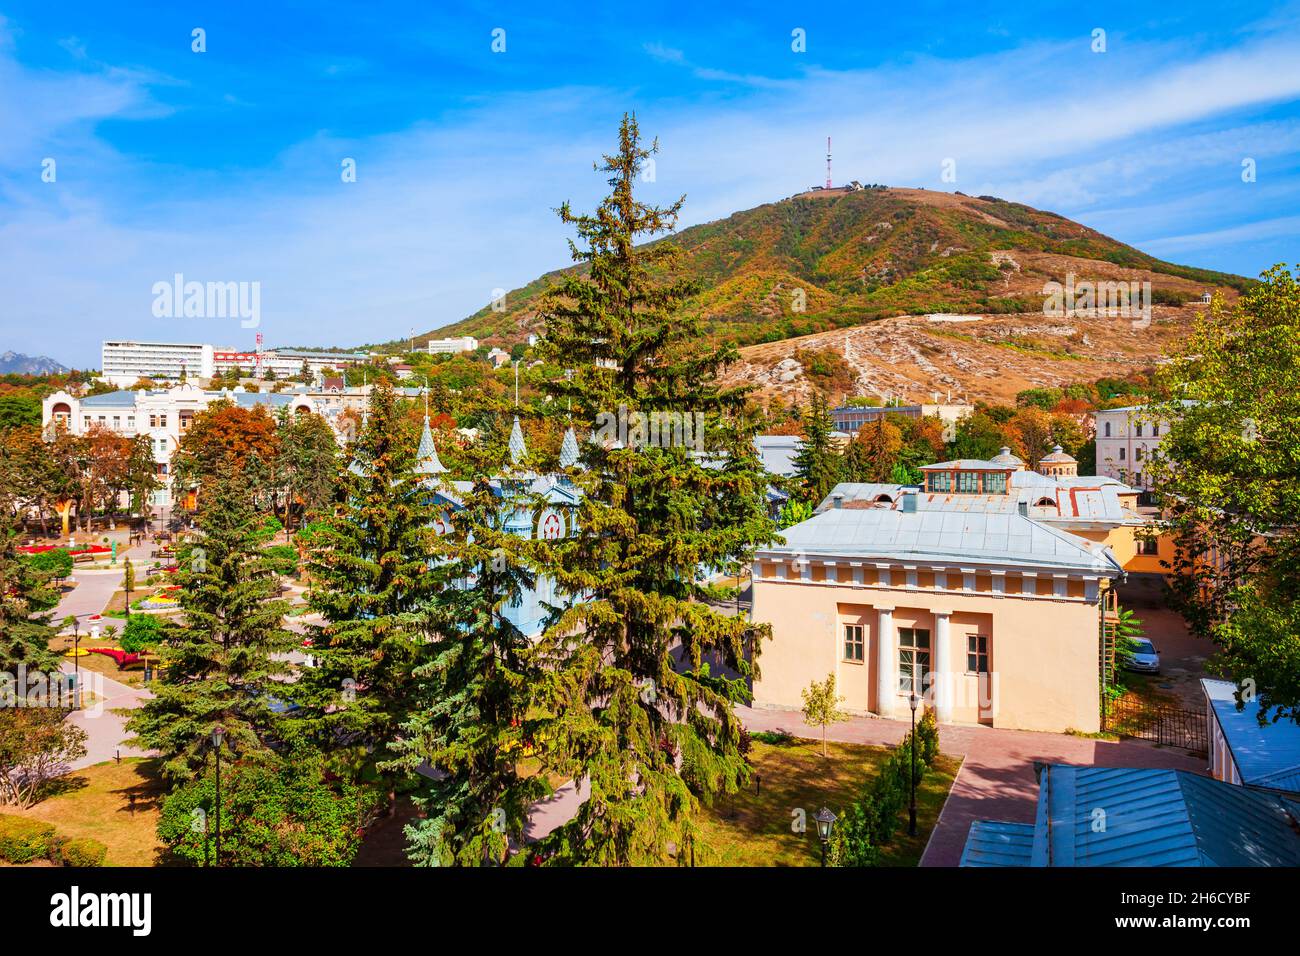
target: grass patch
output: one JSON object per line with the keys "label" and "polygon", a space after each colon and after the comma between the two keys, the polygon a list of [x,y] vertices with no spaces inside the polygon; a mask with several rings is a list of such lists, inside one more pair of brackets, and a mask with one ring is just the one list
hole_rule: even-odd
{"label": "grass patch", "polygon": [[158,759],[128,758],[118,763],[110,761],[72,772],[61,779],[63,791],[26,810],[7,808],[4,812],[50,823],[61,834],[70,838],[93,838],[108,847],[105,866],[152,866],[158,864],[162,848],[155,835],[163,787],[157,776]]}
{"label": "grass patch", "polygon": [[[819,741],[792,739],[766,740],[755,738],[750,754],[755,776],[747,790],[704,812],[696,855],[697,865],[738,866],[820,866],[821,850],[813,817],[824,805],[840,816],[869,779],[874,778],[891,749],[828,741],[828,757],[821,757]],[[903,826],[893,843],[880,848],[881,866],[916,866],[960,766],[960,760],[941,754],[917,790],[918,835],[907,837],[905,811]],[[792,832],[793,810],[805,810],[808,830],[803,834]]]}

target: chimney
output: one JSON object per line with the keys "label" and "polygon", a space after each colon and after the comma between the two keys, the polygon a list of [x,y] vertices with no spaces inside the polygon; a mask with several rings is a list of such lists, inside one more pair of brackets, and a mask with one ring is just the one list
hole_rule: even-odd
{"label": "chimney", "polygon": [[917,512],[917,496],[916,492],[909,491],[902,494],[902,511],[909,514]]}
{"label": "chimney", "polygon": [[832,494],[833,508],[838,510],[842,508],[844,494],[836,492]]}

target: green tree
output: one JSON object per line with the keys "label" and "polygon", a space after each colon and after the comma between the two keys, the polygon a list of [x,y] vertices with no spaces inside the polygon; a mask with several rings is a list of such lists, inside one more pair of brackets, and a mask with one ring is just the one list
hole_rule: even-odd
{"label": "green tree", "polygon": [[803,436],[799,443],[793,461],[796,476],[803,491],[804,499],[815,507],[826,497],[841,479],[843,467],[843,459],[833,440],[834,421],[829,412],[825,397],[818,391],[813,397],[803,417]]}
{"label": "green tree", "polygon": [[366,424],[349,450],[349,462],[341,474],[341,505],[310,536],[309,572],[313,582],[309,604],[324,617],[324,623],[312,631],[313,652],[318,664],[304,675],[296,690],[320,739],[350,739],[369,765],[389,757],[388,748],[420,700],[413,672],[429,634],[426,608],[440,586],[440,576],[431,572],[437,512],[414,471],[417,440],[401,411],[394,390],[383,381],[370,393]]}
{"label": "green tree", "polygon": [[302,516],[319,513],[328,507],[334,495],[338,473],[337,461],[339,452],[332,430],[323,418],[314,414],[304,414],[290,417],[286,414],[280,421],[278,427],[280,451],[276,461],[279,486],[284,497],[283,518],[285,526],[290,525],[291,513],[296,506]]}
{"label": "green tree", "polygon": [[826,740],[827,727],[833,723],[847,720],[849,715],[838,707],[846,699],[837,693],[835,676],[832,672],[823,683],[814,681],[801,692],[803,703],[802,713],[805,723],[811,726],[819,726],[822,731],[822,756],[827,757]]}
{"label": "green tree", "polygon": [[[470,489],[456,492],[461,504],[443,535],[436,541],[436,573],[441,583],[428,608],[429,641],[421,648],[421,662],[414,672],[421,699],[394,746],[397,766],[424,783],[416,801],[425,814],[407,827],[410,858],[419,865],[481,865],[486,861],[505,862],[510,839],[522,844],[529,806],[550,791],[543,775],[521,776],[518,764],[530,743],[529,690],[541,675],[529,640],[507,616],[507,610],[536,579],[524,568],[519,538],[503,527],[510,510],[532,510],[524,491],[528,481],[510,477],[490,482],[492,460],[482,445],[469,451],[476,477]],[[423,760],[444,774],[434,782],[414,774]]]}
{"label": "green tree", "polygon": [[[369,796],[354,785],[327,774],[322,756],[310,750],[296,749],[282,757],[278,755],[258,763],[240,762],[223,766],[220,819],[223,835],[221,864],[236,866],[285,867],[350,866],[361,843],[362,826],[369,807]],[[212,861],[215,848],[213,837],[217,823],[215,765],[210,763],[201,775],[171,791],[163,800],[157,831],[161,842],[178,858],[199,866]],[[196,819],[205,821],[206,826],[194,826]]]}
{"label": "green tree", "polygon": [[264,515],[255,508],[245,474],[226,463],[210,474],[198,518],[199,537],[182,549],[178,564],[180,620],[167,623],[159,651],[164,666],[162,679],[153,685],[154,696],[135,712],[127,725],[139,745],[161,752],[165,776],[179,782],[192,779],[203,763],[213,729],[223,727],[228,744],[238,760],[268,759],[282,723],[275,700],[286,693],[282,681],[291,672],[282,657],[294,646],[293,637],[280,626],[288,604],[274,598],[276,576],[261,553]]}
{"label": "green tree", "polygon": [[157,648],[163,638],[164,630],[159,618],[146,614],[137,614],[126,621],[119,644],[128,653],[136,654]]}
{"label": "green tree", "polygon": [[899,461],[899,456],[902,450],[902,433],[896,425],[883,416],[875,421],[864,424],[850,444],[844,455],[844,480],[852,482],[887,482]]}
{"label": "green tree", "polygon": [[57,633],[51,622],[51,612],[58,602],[58,596],[49,585],[50,571],[41,570],[16,552],[17,537],[12,524],[0,524],[0,672],[15,674],[21,664],[29,672],[56,673],[59,667],[59,655],[49,649],[49,642]]}
{"label": "green tree", "polygon": [[[632,425],[626,443],[586,441],[571,479],[582,495],[575,529],[559,540],[533,542],[538,571],[553,578],[561,594],[583,596],[556,609],[537,648],[545,665],[535,691],[536,739],[548,771],[590,782],[590,798],[543,843],[561,861],[609,864],[662,861],[692,838],[697,804],[735,790],[748,775],[732,703],[744,699],[758,640],[747,621],[721,614],[704,601],[712,592],[698,580],[702,568],[736,572],[775,531],[765,509],[766,478],[754,448],[755,421],[744,414],[746,392],[719,386],[718,371],[737,357],[733,347],[705,347],[697,318],[682,308],[698,287],[688,280],[670,278],[682,252],[671,240],[636,246],[635,242],[673,229],[683,200],[663,209],[641,203],[632,194],[642,166],[658,146],[643,147],[634,117],[624,116],[616,152],[603,158],[611,192],[592,215],[576,215],[565,202],[558,214],[580,237],[570,250],[585,271],[565,274],[545,303],[546,333],[537,351],[544,361],[573,374],[552,379],[551,392],[573,403],[575,419],[608,424],[621,408],[629,415],[684,415],[697,423],[693,442],[641,443]],[[712,676],[703,660],[707,654],[741,675],[735,680]]]}
{"label": "green tree", "polygon": [[1274,708],[1274,715],[1300,720],[1300,555],[1300,283],[1281,264],[1263,274],[1262,283],[1241,296],[1231,307],[1217,301],[1197,322],[1189,339],[1159,373],[1157,390],[1166,397],[1148,406],[1149,420],[1169,422],[1158,453],[1145,470],[1152,481],[1176,546],[1171,584],[1175,602],[1195,634],[1210,638],[1219,647],[1212,664],[1237,683],[1252,682],[1262,706]]}

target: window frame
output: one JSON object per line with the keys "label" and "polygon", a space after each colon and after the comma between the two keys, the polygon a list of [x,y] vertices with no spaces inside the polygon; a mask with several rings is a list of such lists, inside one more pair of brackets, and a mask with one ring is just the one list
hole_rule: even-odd
{"label": "window frame", "polygon": [[[858,623],[851,623],[845,622],[843,626],[842,639],[842,655],[841,660],[847,663],[865,664],[866,634],[865,625]],[[852,651],[856,651],[857,656],[853,655]]]}

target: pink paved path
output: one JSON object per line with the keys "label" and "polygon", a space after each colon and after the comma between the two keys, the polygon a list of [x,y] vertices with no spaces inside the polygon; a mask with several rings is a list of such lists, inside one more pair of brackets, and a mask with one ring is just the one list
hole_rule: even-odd
{"label": "pink paved path", "polygon": [[[1163,749],[1137,741],[1109,742],[1065,735],[969,726],[941,726],[940,747],[944,753],[965,758],[920,864],[924,866],[957,866],[971,822],[980,818],[1033,823],[1038,790],[1033,768],[1035,761],[1095,766],[1170,768],[1205,773],[1205,760],[1174,749]],[[858,716],[828,728],[827,737],[836,741],[877,745],[898,745],[909,730],[908,722]],[[737,714],[750,731],[783,731],[798,737],[819,738],[822,730],[805,726],[799,712],[736,707]]]}

